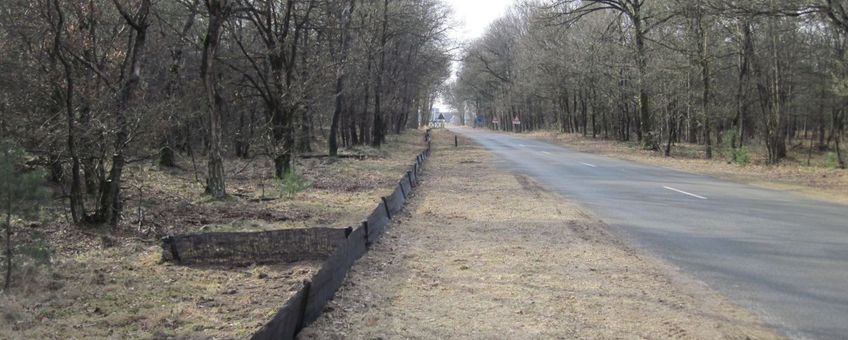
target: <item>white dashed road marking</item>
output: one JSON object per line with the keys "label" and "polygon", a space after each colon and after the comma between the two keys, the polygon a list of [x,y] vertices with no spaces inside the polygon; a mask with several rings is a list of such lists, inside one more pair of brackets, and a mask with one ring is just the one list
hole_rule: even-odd
{"label": "white dashed road marking", "polygon": [[581,162],[581,164],[589,167],[595,168],[597,166],[592,164]]}
{"label": "white dashed road marking", "polygon": [[707,200],[707,198],[702,196],[691,193],[677,189],[671,187],[665,186],[664,187],[665,189],[673,191],[687,195],[693,197],[698,198],[703,200]]}

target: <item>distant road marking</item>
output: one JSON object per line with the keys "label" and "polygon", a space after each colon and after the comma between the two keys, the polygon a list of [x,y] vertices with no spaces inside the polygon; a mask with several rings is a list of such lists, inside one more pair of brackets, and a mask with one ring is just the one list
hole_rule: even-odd
{"label": "distant road marking", "polygon": [[527,145],[523,144],[519,144],[519,146],[523,147],[527,147]]}
{"label": "distant road marking", "polygon": [[587,163],[581,162],[581,164],[589,167],[596,168],[596,165],[591,164]]}
{"label": "distant road marking", "polygon": [[546,151],[542,151],[542,153],[547,155],[551,155],[551,153]]}
{"label": "distant road marking", "polygon": [[693,197],[698,198],[703,200],[707,200],[707,198],[702,196],[691,193],[677,189],[671,187],[665,186],[664,187],[665,189],[673,191],[687,195]]}

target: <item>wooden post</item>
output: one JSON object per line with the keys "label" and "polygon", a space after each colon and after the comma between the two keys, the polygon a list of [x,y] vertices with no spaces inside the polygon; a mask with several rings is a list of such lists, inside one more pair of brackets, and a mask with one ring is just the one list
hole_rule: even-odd
{"label": "wooden post", "polygon": [[455,147],[458,147],[458,138],[455,134],[454,138],[455,136],[454,140],[455,138]]}

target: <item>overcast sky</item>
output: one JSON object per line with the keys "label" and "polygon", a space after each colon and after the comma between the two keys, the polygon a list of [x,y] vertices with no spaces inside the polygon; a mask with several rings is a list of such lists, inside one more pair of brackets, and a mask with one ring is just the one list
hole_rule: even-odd
{"label": "overcast sky", "polygon": [[469,40],[480,36],[485,30],[488,24],[504,14],[505,11],[515,0],[446,0],[454,9],[455,16],[460,26],[456,30],[454,37],[460,40]]}
{"label": "overcast sky", "polygon": [[[504,14],[507,8],[513,4],[516,0],[447,0],[446,2],[452,6],[457,26],[452,33],[452,37],[459,42],[466,42],[474,39],[482,35],[487,27],[490,23]],[[444,104],[437,101],[436,106],[442,109],[447,109]],[[453,70],[456,71],[456,66]]]}

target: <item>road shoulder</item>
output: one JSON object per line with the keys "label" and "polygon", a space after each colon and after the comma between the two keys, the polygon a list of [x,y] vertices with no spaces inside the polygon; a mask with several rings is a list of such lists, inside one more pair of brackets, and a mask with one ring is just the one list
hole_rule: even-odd
{"label": "road shoulder", "polygon": [[546,338],[550,337],[571,338],[779,338],[752,314],[667,264],[632,248],[608,231],[608,227],[529,178],[498,168],[491,154],[460,136],[460,148],[453,148],[453,135],[442,129],[434,134],[435,150],[422,178],[422,185],[405,211],[367,255],[357,262],[337,296],[318,321],[303,331],[300,337],[305,339],[348,338]]}

